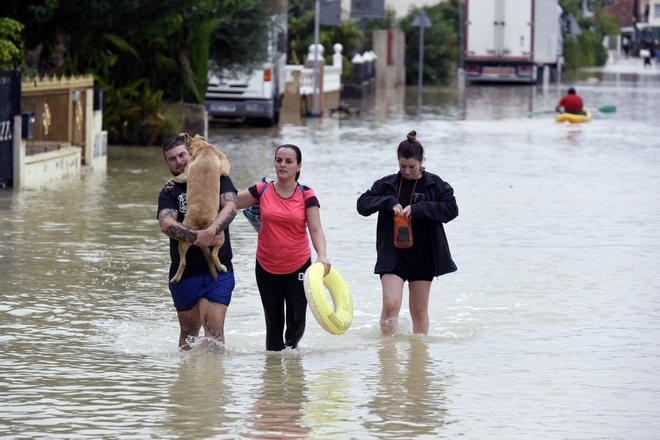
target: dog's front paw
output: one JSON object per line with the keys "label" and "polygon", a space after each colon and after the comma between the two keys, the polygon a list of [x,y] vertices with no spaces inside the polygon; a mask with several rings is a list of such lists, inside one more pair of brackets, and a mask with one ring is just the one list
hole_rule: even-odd
{"label": "dog's front paw", "polygon": [[164,190],[169,192],[170,191],[174,189],[174,184],[173,180],[170,179],[168,182],[167,181],[164,187]]}

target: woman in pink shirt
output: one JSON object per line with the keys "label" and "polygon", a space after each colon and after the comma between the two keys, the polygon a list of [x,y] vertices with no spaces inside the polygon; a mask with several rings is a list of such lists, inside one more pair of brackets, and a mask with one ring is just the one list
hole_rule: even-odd
{"label": "woman in pink shirt", "polygon": [[318,257],[317,261],[324,265],[326,275],[332,267],[326,256],[326,241],[321,225],[319,209],[320,205],[312,189],[298,183],[302,162],[302,153],[296,145],[286,144],[277,148],[275,155],[275,169],[277,180],[270,182],[262,182],[238,193],[237,207],[241,209],[259,203],[261,215],[261,225],[257,244],[255,273],[265,315],[266,327],[266,349],[276,351],[289,347],[296,348],[304,333],[307,305],[303,282],[305,270],[311,265],[311,252],[307,230]]}

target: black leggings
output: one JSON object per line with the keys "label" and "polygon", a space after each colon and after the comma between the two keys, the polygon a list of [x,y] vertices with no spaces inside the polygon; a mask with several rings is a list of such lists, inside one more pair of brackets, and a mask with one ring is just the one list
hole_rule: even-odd
{"label": "black leggings", "polygon": [[[304,290],[304,273],[311,264],[310,258],[301,268],[289,274],[273,274],[266,271],[257,261],[255,267],[255,275],[264,310],[266,327],[266,350],[279,351],[287,347],[296,348],[304,333],[306,321],[307,301]],[[286,332],[284,332],[285,320],[286,320]],[[285,317],[285,304],[286,306],[286,319]]]}

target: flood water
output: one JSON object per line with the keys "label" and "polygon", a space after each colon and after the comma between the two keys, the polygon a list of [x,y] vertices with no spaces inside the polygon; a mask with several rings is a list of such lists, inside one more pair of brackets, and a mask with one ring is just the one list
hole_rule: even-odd
{"label": "flood water", "polygon": [[[329,335],[308,312],[307,330],[299,349],[266,354],[263,315],[253,273],[256,233],[240,213],[231,226],[237,285],[227,317],[225,352],[197,349],[183,354],[177,351],[178,325],[167,287],[168,243],[156,220],[157,195],[169,175],[159,148],[109,147],[108,172],[91,172],[40,191],[0,191],[0,438],[136,438],[183,439],[288,438],[334,439],[421,438],[505,439],[654,439],[660,431],[660,206],[660,76],[588,72],[568,79],[594,113],[588,124],[556,124],[553,114],[527,118],[527,111],[552,110],[567,87],[469,86],[465,90],[428,88],[419,107],[416,87],[383,94],[360,104],[360,115],[350,118],[325,117],[271,129],[212,126],[209,138],[230,158],[234,183],[240,190],[273,173],[272,159],[277,144],[294,143],[304,151],[301,182],[313,188],[319,199],[330,260],[348,283],[356,310],[352,327],[342,336]],[[453,185],[461,214],[445,227],[458,271],[433,281],[430,304],[431,327],[429,336],[412,335],[406,294],[400,328],[394,337],[381,337],[378,327],[381,301],[380,282],[374,273],[376,216],[362,218],[355,210],[356,198],[381,176],[397,171],[396,146],[413,128],[426,149],[426,167]],[[596,108],[616,104],[618,112],[604,115]]]}

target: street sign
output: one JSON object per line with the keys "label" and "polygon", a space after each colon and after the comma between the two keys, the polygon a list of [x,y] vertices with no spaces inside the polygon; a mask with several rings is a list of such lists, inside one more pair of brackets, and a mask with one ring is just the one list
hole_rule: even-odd
{"label": "street sign", "polygon": [[433,26],[425,10],[422,7],[414,19],[411,26],[429,27]]}
{"label": "street sign", "polygon": [[351,18],[383,19],[385,18],[385,0],[351,0]]}
{"label": "street sign", "polygon": [[571,36],[575,40],[578,36],[582,34],[581,29],[577,20],[573,14],[569,12],[565,23],[567,32],[567,34]]}
{"label": "street sign", "polygon": [[326,26],[339,26],[341,19],[341,1],[321,1],[320,6],[320,11],[319,24]]}

